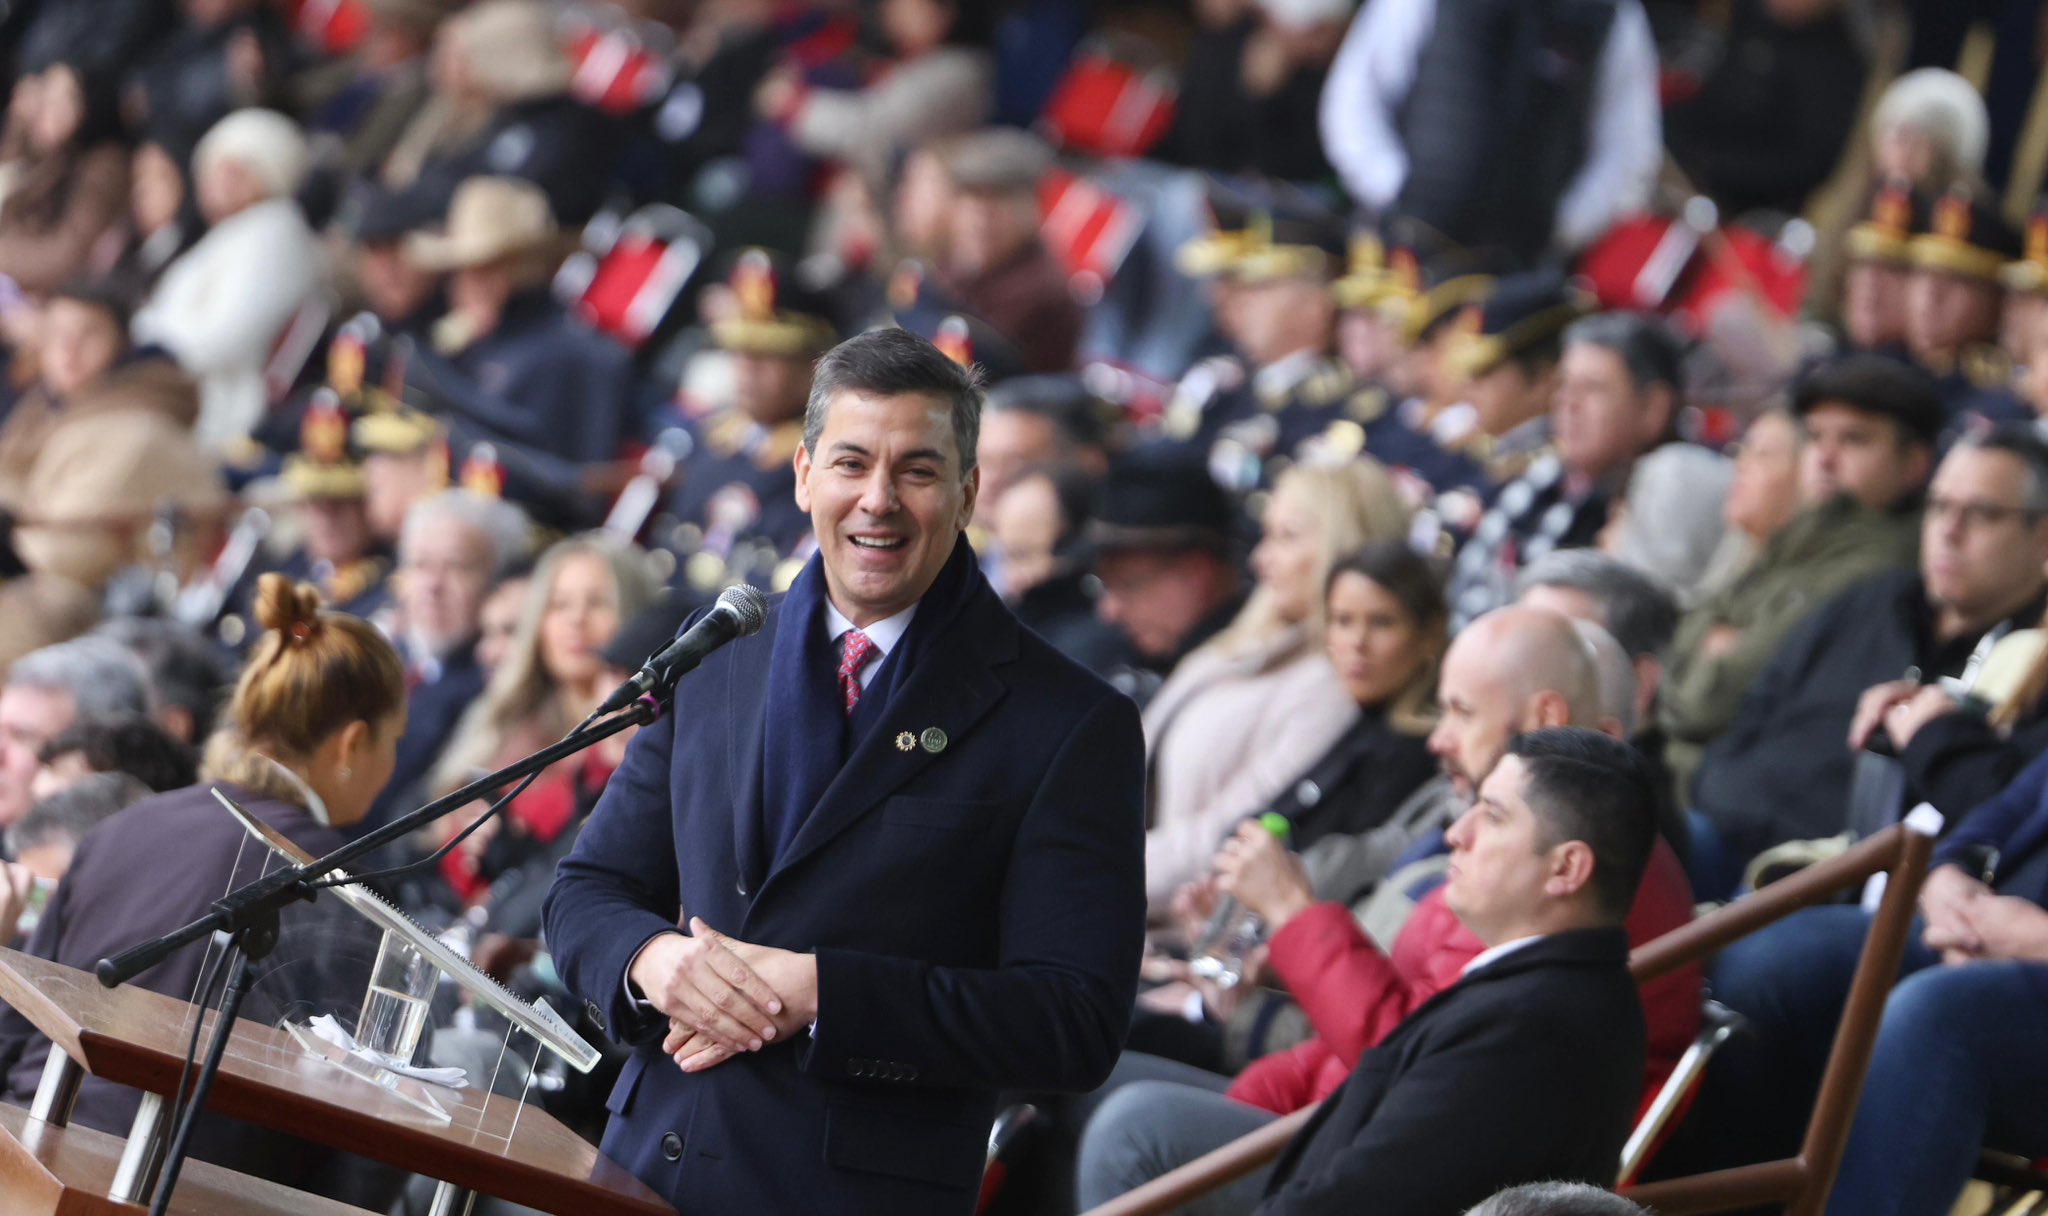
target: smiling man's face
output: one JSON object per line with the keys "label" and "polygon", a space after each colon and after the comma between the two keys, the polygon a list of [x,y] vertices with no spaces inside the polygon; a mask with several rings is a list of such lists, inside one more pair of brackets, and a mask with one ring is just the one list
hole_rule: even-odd
{"label": "smiling man's face", "polygon": [[832,398],[814,452],[800,447],[795,457],[796,503],[811,516],[832,601],[856,626],[863,627],[896,614],[921,599],[938,575],[971,518],[979,487],[979,469],[962,474],[963,462],[946,401],[923,393],[882,396],[843,390]]}

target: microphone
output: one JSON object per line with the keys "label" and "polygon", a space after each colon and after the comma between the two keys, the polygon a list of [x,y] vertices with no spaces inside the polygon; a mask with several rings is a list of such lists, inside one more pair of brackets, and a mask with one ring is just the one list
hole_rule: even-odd
{"label": "microphone", "polygon": [[645,662],[640,670],[611,693],[592,717],[601,717],[624,708],[647,694],[670,691],[680,677],[698,666],[710,653],[734,639],[756,633],[765,621],[767,606],[764,594],[752,585],[742,584],[723,590],[710,613]]}

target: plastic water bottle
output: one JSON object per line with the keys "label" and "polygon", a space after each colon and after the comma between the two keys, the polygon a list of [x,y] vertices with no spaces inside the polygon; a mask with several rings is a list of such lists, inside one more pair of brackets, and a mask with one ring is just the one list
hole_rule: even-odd
{"label": "plastic water bottle", "polygon": [[[1225,990],[1233,988],[1242,980],[1246,957],[1264,941],[1266,928],[1261,917],[1246,909],[1233,897],[1225,896],[1219,903],[1191,953],[1190,968],[1197,976],[1209,979]],[[1265,812],[1256,821],[1284,846],[1290,838],[1291,822],[1279,812]]]}

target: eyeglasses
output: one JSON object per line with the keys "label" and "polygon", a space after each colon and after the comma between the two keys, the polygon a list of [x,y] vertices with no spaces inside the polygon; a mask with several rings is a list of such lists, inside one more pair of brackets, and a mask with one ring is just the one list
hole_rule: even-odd
{"label": "eyeglasses", "polygon": [[1992,527],[2013,519],[2030,521],[2038,517],[2038,513],[2020,507],[1931,496],[1927,499],[1925,510],[1928,520],[1944,524],[1952,519],[1959,520],[1968,531]]}

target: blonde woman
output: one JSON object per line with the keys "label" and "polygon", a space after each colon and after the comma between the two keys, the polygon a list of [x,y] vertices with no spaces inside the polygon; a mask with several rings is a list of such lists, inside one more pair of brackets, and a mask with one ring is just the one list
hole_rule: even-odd
{"label": "blonde woman", "polygon": [[[428,783],[437,796],[559,739],[593,711],[610,689],[600,650],[659,592],[642,549],[596,534],[559,541],[542,556],[532,579],[509,651],[480,698],[464,716]],[[585,762],[573,756],[545,770],[530,789],[506,809],[504,821],[513,835],[543,846],[568,825],[552,809],[574,802],[549,796],[551,784],[578,780]],[[499,833],[494,824],[478,832],[444,861],[443,872],[458,896],[468,903],[479,897],[496,867],[484,865],[484,850]],[[459,813],[443,821],[449,832],[465,824],[483,808],[478,804],[468,816]]]}
{"label": "blonde woman", "polygon": [[1148,901],[1155,917],[1165,917],[1177,886],[1206,872],[1210,857],[1236,817],[1262,809],[1352,727],[1361,710],[1325,656],[1323,590],[1335,561],[1368,543],[1405,538],[1410,517],[1385,469],[1369,458],[1342,465],[1297,466],[1280,477],[1262,513],[1261,538],[1250,559],[1257,585],[1232,624],[1181,662],[1146,709],[1144,719],[1152,781],[1152,821],[1146,855]]}

